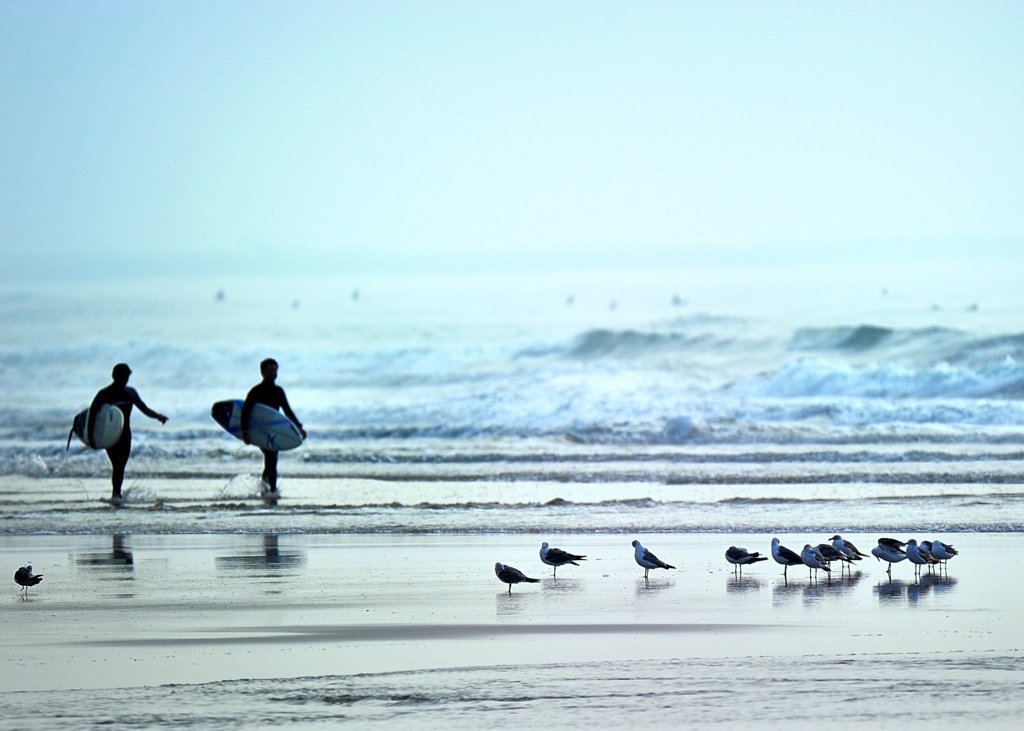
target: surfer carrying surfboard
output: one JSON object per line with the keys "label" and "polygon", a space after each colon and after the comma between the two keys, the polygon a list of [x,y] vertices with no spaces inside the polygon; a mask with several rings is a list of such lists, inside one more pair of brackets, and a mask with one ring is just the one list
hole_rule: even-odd
{"label": "surfer carrying surfboard", "polygon": [[[284,389],[276,384],[279,365],[273,358],[266,358],[260,364],[260,370],[263,380],[250,389],[243,404],[240,421],[242,441],[250,445],[249,429],[253,408],[256,404],[262,404],[276,410],[282,411],[296,425],[304,441],[307,434],[289,405]],[[277,493],[277,472],[278,450],[260,447],[264,457],[264,467],[262,478],[268,493]]]}
{"label": "surfer carrying surfboard", "polygon": [[122,498],[121,494],[125,471],[131,450],[131,438],[130,417],[133,406],[137,406],[143,414],[164,424],[168,421],[168,417],[151,409],[144,403],[135,389],[127,385],[132,371],[126,363],[118,363],[112,369],[112,383],[98,392],[95,396],[90,407],[88,420],[85,431],[85,441],[95,448],[93,436],[96,418],[102,405],[116,406],[123,414],[123,425],[120,437],[114,445],[106,449],[107,454],[112,466],[112,503],[119,503]]}

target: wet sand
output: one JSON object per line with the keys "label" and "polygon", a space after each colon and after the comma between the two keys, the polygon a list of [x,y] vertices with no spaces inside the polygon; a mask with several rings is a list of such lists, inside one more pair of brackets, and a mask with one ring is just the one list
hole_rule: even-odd
{"label": "wet sand", "polygon": [[[45,579],[24,598],[11,580],[4,612],[4,641],[0,655],[4,691],[31,690],[36,699],[67,689],[125,688],[265,678],[295,678],[497,666],[505,667],[604,662],[715,661],[745,678],[754,664],[793,673],[822,659],[859,662],[883,672],[893,659],[918,658],[923,666],[971,659],[1009,658],[1010,672],[1024,668],[1024,630],[1008,555],[1015,553],[1016,534],[971,534],[942,536],[962,551],[945,572],[916,579],[908,561],[894,567],[892,580],[873,558],[859,563],[849,576],[812,579],[803,567],[790,569],[788,582],[774,561],[758,563],[737,576],[722,555],[730,543],[767,553],[770,536],[662,534],[637,537],[678,571],[652,571],[648,583],[632,557],[631,536],[587,535],[548,536],[472,535],[400,536],[336,535],[0,536],[0,548],[11,573],[28,560]],[[562,567],[556,579],[536,554],[544,540],[589,557],[581,566]],[[492,574],[495,560],[518,567],[542,582],[506,587]],[[782,536],[783,543],[796,549],[816,537]],[[876,537],[849,535],[865,551]]]}
{"label": "wet sand", "polygon": [[[849,652],[1007,650],[1024,646],[1010,571],[999,555],[1013,550],[1014,535],[987,534],[947,537],[962,550],[945,573],[915,579],[909,561],[895,566],[891,582],[874,558],[859,563],[850,576],[810,579],[805,568],[791,568],[788,583],[773,561],[758,563],[737,577],[721,555],[730,542],[766,552],[768,537],[700,535],[644,535],[648,547],[680,569],[652,571],[648,584],[633,560],[628,537],[570,535],[555,544],[590,557],[580,566],[562,567],[556,579],[536,554],[541,539],[521,536],[241,536],[3,537],[0,541],[11,571],[29,559],[45,578],[26,598],[10,583],[3,660],[7,688],[50,689],[197,681],[339,671],[329,651],[344,648],[348,666],[372,672],[472,662],[482,639],[504,655],[539,661],[602,657],[672,657],[692,653],[723,656],[749,653]],[[494,561],[515,565],[542,582],[513,586],[511,596],[493,574]],[[77,669],[84,662],[100,670],[84,674]],[[871,538],[850,535],[864,550]],[[601,636],[599,649],[580,639]],[[782,536],[794,549],[799,538]]]}

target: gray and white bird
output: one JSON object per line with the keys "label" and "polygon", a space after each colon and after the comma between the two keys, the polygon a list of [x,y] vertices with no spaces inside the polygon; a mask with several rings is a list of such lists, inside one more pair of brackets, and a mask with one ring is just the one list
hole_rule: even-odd
{"label": "gray and white bird", "polygon": [[877,546],[870,551],[877,559],[888,563],[887,574],[891,575],[891,568],[894,563],[898,563],[908,558],[907,554],[898,546],[893,543],[903,544],[893,539],[886,539],[880,538]]}
{"label": "gray and white bird", "polygon": [[513,584],[525,582],[532,583],[536,583],[541,580],[528,577],[519,570],[511,566],[497,562],[495,565],[495,574],[500,581],[509,585],[509,595]]}
{"label": "gray and white bird", "polygon": [[539,553],[541,561],[545,564],[553,567],[553,575],[556,576],[558,567],[563,565],[570,564],[578,566],[578,561],[587,559],[585,555],[575,555],[558,548],[553,547],[549,547],[548,542],[542,542]]}
{"label": "gray and white bird", "polygon": [[938,563],[927,550],[920,547],[915,539],[910,539],[906,545],[906,553],[908,558],[915,566],[915,574],[919,574],[921,566],[930,566]]}
{"label": "gray and white bird", "polygon": [[786,547],[782,546],[779,539],[776,537],[772,539],[771,546],[772,557],[777,563],[784,566],[784,578],[787,578],[788,566],[804,565],[801,555]]}
{"label": "gray and white bird", "polygon": [[742,575],[742,567],[745,565],[767,560],[767,557],[763,556],[758,552],[751,553],[747,549],[742,547],[730,546],[725,553],[725,557],[728,562],[734,565],[734,573],[738,570]]}
{"label": "gray and white bird", "polygon": [[830,540],[833,546],[853,561],[858,561],[866,558],[868,554],[863,553],[850,541],[844,539],[838,534],[833,536]]}
{"label": "gray and white bird", "polygon": [[27,597],[29,587],[37,585],[42,581],[43,575],[34,575],[32,571],[31,564],[18,568],[14,575],[14,581],[23,588]]}
{"label": "gray and white bird", "polygon": [[847,555],[836,548],[832,544],[826,543],[821,543],[816,547],[818,551],[829,564],[834,561],[841,561],[841,569],[844,564],[850,564],[852,561]]}
{"label": "gray and white bird", "polygon": [[931,542],[931,553],[933,557],[945,563],[950,559],[958,555],[958,551],[951,545],[945,544],[937,539]]}
{"label": "gray and white bird", "polygon": [[645,569],[645,581],[647,580],[649,570],[658,568],[665,569],[675,569],[676,567],[664,562],[648,550],[637,540],[633,540],[631,545],[634,547],[634,557],[637,564]]}
{"label": "gray and white bird", "polygon": [[819,549],[814,547],[806,543],[801,552],[801,557],[802,561],[809,569],[809,579],[811,575],[811,570],[824,570],[827,574],[831,571],[828,561]]}

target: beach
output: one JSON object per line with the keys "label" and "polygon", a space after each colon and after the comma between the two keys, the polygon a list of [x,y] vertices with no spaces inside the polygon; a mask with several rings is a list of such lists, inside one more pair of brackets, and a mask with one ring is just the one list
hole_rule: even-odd
{"label": "beach", "polygon": [[[990,288],[979,309],[960,306],[966,295],[911,289],[866,299],[850,288],[814,310],[754,288],[742,299],[689,272],[663,271],[622,281],[611,272],[574,280],[571,306],[561,277],[385,277],[363,282],[358,302],[342,296],[331,278],[306,282],[300,307],[278,311],[240,282],[167,281],[110,300],[62,289],[4,290],[0,311],[12,325],[0,359],[13,398],[0,411],[0,551],[9,575],[26,563],[45,578],[25,596],[10,580],[2,614],[0,720],[13,728],[316,728],[346,722],[356,727],[737,728],[1012,727],[1021,714],[1022,638],[1012,562],[1024,524],[1019,286]],[[280,382],[310,435],[302,447],[280,454],[282,500],[274,507],[259,500],[261,457],[210,418],[211,403],[244,396],[267,354],[281,361]],[[839,534],[868,553],[880,537],[947,541],[961,551],[941,574],[867,559],[827,577],[765,561],[736,574],[723,556],[731,544],[767,554],[773,537],[796,551]],[[73,414],[86,406],[116,362],[130,362],[141,398],[171,418],[163,425],[136,412],[122,509],[111,508],[108,457],[67,436]],[[537,556],[542,541],[588,558],[554,573]],[[112,345],[94,323],[133,314],[134,340]],[[654,570],[646,583],[630,544],[635,538],[678,570]],[[508,588],[494,577],[498,561],[541,581]],[[810,280],[793,271],[770,285],[781,291]],[[691,305],[672,297],[684,275]]]}
{"label": "beach", "polygon": [[[72,728],[108,722],[120,726],[309,726],[341,720],[372,724],[570,728],[593,722],[609,727],[703,723],[722,728],[820,727],[823,714],[841,714],[843,727],[867,727],[899,715],[921,725],[1008,727],[1021,712],[1024,635],[1005,559],[1016,539],[1011,533],[943,536],[962,551],[943,572],[915,577],[909,561],[894,566],[891,581],[875,558],[857,563],[848,575],[812,578],[804,567],[791,567],[787,580],[773,560],[746,567],[741,578],[723,558],[731,543],[767,553],[770,536],[680,533],[654,535],[644,544],[679,570],[652,572],[648,583],[632,558],[631,536],[564,534],[554,544],[589,557],[553,574],[537,557],[541,535],[263,535],[2,536],[4,557],[30,557],[45,580],[24,598],[11,583],[4,624],[2,716],[11,727]],[[541,581],[507,588],[492,573],[495,560],[510,564]],[[872,535],[849,535],[861,548],[875,544]],[[799,551],[801,536],[779,536]]]}

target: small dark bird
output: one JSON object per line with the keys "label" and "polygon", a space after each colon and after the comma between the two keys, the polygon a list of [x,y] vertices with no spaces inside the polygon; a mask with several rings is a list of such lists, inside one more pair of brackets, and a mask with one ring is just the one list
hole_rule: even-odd
{"label": "small dark bird", "polygon": [[14,575],[14,579],[17,584],[23,587],[26,597],[29,586],[34,586],[38,584],[42,581],[43,575],[33,575],[31,564],[18,568]]}
{"label": "small dark bird", "polygon": [[579,565],[576,561],[587,559],[585,555],[575,555],[558,548],[550,547],[547,542],[543,542],[539,551],[540,559],[547,565],[554,567],[552,575],[557,576],[557,567],[567,564]]}
{"label": "small dark bird", "polygon": [[743,565],[755,563],[759,561],[766,561],[767,557],[761,556],[759,552],[750,553],[747,549],[740,547],[730,546],[727,550],[725,554],[727,561],[737,567],[741,575]]}
{"label": "small dark bird", "polygon": [[677,568],[662,561],[656,556],[648,550],[637,540],[633,540],[631,545],[634,547],[634,556],[636,563],[645,569],[645,581],[647,581],[649,570],[654,568],[671,569]]}
{"label": "small dark bird", "polygon": [[525,582],[536,583],[541,580],[525,576],[520,570],[499,562],[495,564],[495,574],[500,581],[509,585],[509,595],[511,592],[512,584]]}

